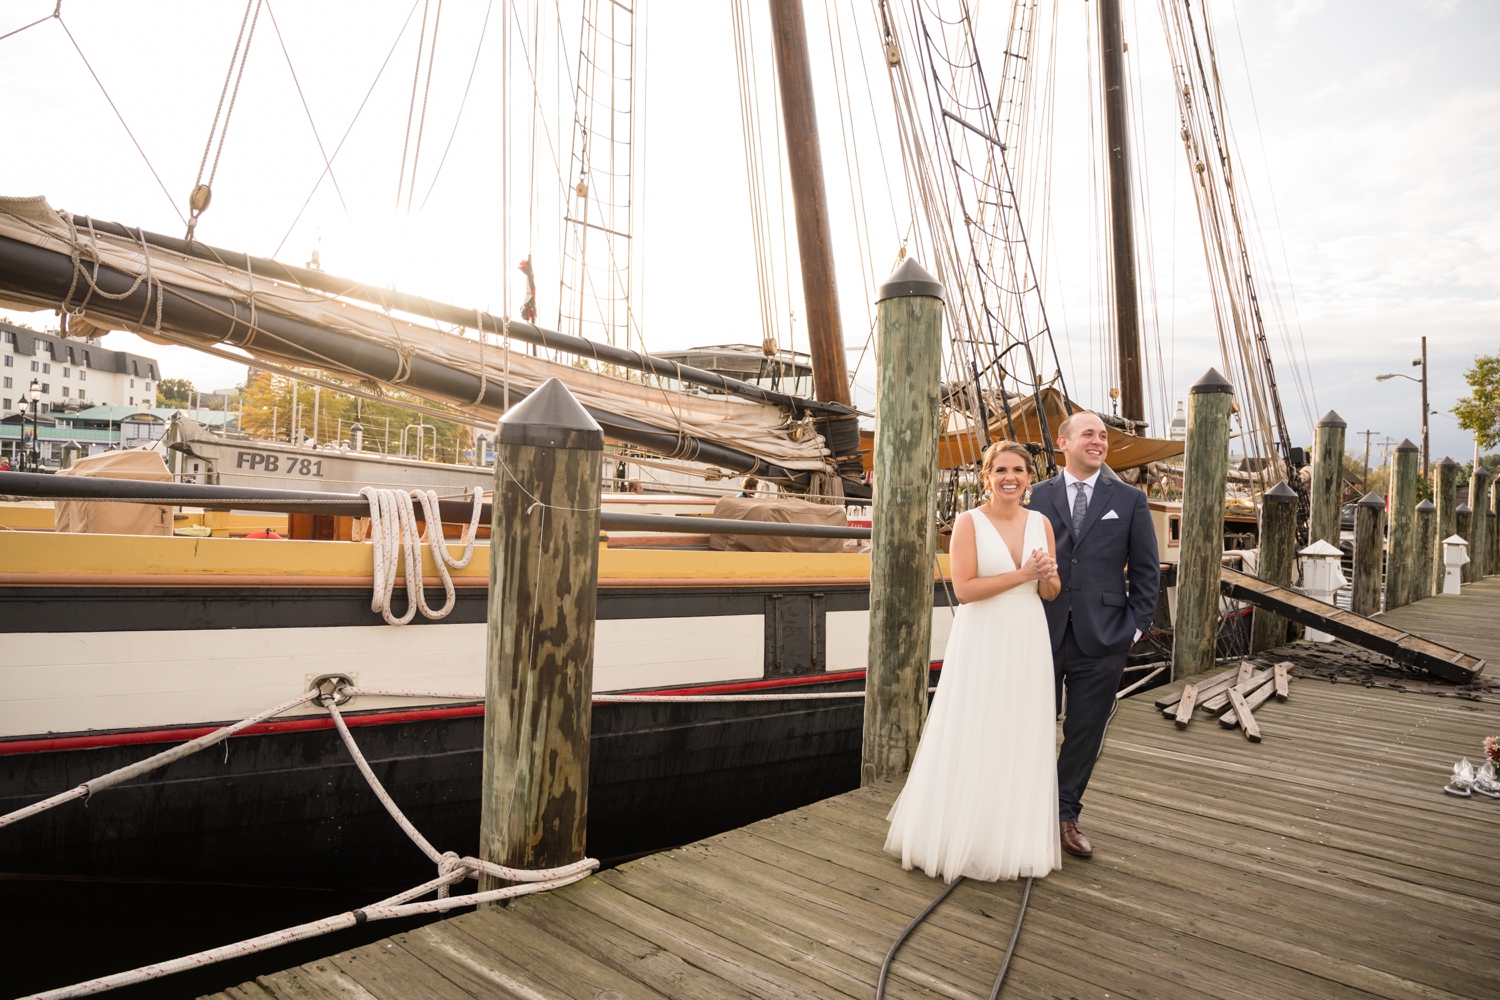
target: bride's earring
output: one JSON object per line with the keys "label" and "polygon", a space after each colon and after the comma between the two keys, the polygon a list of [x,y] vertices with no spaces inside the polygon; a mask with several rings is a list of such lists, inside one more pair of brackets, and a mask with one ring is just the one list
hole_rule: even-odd
{"label": "bride's earring", "polygon": [[1028,486],[1025,491],[1022,498],[1022,503],[1028,505],[1032,494],[1032,490],[1030,486]]}

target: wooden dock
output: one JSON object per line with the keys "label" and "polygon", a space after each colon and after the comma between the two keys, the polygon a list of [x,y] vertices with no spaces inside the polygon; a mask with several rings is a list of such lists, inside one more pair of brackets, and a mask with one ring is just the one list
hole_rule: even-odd
{"label": "wooden dock", "polygon": [[[1086,799],[1083,824],[1096,846],[1092,862],[1065,857],[1062,871],[1037,882],[1004,995],[1017,998],[1465,998],[1500,997],[1500,800],[1451,798],[1440,791],[1458,757],[1479,758],[1482,737],[1500,733],[1500,704],[1307,679],[1295,683],[1289,701],[1261,712],[1261,745],[1206,720],[1179,732],[1145,696],[1122,703]],[[224,1000],[563,998],[570,1000],[792,998],[869,1000],[888,943],[942,886],[883,855],[884,817],[898,789],[892,785],[857,790],[687,847],[635,861],[551,894],[452,918],[217,993]],[[913,936],[895,965],[888,995],[901,998],[984,998],[999,966],[1019,897],[1019,885],[966,883]],[[1419,605],[1402,614],[1435,614]]]}
{"label": "wooden dock", "polygon": [[1493,682],[1500,677],[1500,576],[1491,576],[1485,580],[1463,585],[1461,595],[1439,595],[1383,613],[1377,620],[1483,658],[1489,663],[1484,675]]}

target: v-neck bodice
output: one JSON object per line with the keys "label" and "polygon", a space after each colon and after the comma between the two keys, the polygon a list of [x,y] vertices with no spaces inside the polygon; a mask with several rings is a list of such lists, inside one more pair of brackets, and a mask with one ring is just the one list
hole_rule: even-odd
{"label": "v-neck bodice", "polygon": [[[1043,515],[1036,511],[1028,511],[1021,546],[1021,559],[1016,561],[998,528],[980,509],[968,511],[971,521],[983,522],[983,528],[976,525],[974,530],[978,575],[982,577],[994,576],[1019,569],[1030,552],[1046,545]],[[996,596],[1001,598],[1018,593],[1035,594],[1037,586],[1034,581]]]}

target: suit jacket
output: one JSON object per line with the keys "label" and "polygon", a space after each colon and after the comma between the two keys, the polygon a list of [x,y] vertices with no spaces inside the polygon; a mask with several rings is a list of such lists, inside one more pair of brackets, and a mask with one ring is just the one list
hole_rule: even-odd
{"label": "suit jacket", "polygon": [[1102,474],[1096,482],[1088,511],[1078,532],[1073,532],[1071,507],[1062,472],[1034,486],[1029,506],[1050,518],[1056,540],[1058,571],[1063,589],[1055,600],[1044,603],[1054,651],[1060,648],[1071,615],[1078,648],[1091,657],[1125,652],[1133,643],[1135,630],[1147,631],[1154,615],[1160,584],[1160,567],[1155,533],[1145,492]]}

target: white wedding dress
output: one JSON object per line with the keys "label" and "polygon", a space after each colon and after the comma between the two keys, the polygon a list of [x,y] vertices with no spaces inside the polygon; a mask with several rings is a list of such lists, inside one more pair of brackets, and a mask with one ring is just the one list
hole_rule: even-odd
{"label": "white wedding dress", "polygon": [[[949,881],[961,876],[987,881],[1044,875],[1061,867],[1056,759],[1054,672],[1049,631],[1035,581],[958,608],[947,644],[942,676],[904,789],[889,814],[890,828],[884,850],[900,858],[904,869],[918,868]],[[994,524],[978,510],[962,514],[972,521],[979,577],[995,576],[1018,568]],[[1023,561],[1034,549],[1047,547],[1044,515],[1030,511],[1021,548]]]}

